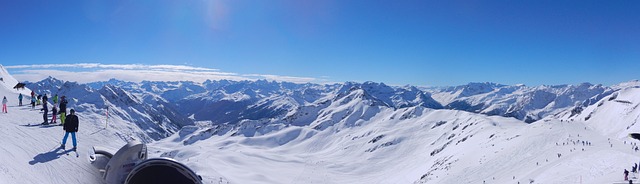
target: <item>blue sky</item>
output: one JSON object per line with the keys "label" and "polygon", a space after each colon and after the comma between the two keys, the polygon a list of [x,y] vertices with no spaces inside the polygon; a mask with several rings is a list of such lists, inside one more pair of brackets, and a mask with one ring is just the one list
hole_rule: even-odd
{"label": "blue sky", "polygon": [[[300,1],[198,0],[176,1],[150,0],[89,1],[0,1],[0,63],[8,68],[20,80],[36,80],[50,75],[68,80],[77,79],[79,74],[86,80],[105,80],[106,76],[133,80],[153,80],[157,76],[188,73],[178,79],[263,79],[302,82],[316,82],[373,81],[396,85],[440,86],[465,84],[471,82],[489,82],[532,85],[551,84],[572,84],[587,82],[609,85],[640,78],[640,1],[444,1],[382,1],[372,0]],[[159,71],[166,73],[138,75],[142,71]],[[185,66],[189,68],[153,67],[158,65]]]}

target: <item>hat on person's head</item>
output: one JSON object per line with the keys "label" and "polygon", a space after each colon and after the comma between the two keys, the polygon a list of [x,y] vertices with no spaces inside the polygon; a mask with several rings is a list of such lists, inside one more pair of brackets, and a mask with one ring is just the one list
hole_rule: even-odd
{"label": "hat on person's head", "polygon": [[70,114],[74,114],[75,110],[73,109],[71,109],[70,112]]}

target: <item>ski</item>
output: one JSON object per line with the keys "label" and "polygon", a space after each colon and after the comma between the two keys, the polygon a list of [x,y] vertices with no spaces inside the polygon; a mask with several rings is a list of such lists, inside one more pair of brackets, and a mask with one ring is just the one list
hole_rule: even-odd
{"label": "ski", "polygon": [[67,150],[66,148],[62,147],[58,148],[63,150],[62,153],[64,153],[66,155],[70,155],[70,152],[75,152],[75,156],[78,157],[79,157],[79,153],[77,152],[77,148],[75,149],[71,149]]}
{"label": "ski", "polygon": [[69,151],[71,150],[67,151],[65,147],[61,147],[62,151],[63,150],[62,154],[63,153],[67,155],[69,155]]}

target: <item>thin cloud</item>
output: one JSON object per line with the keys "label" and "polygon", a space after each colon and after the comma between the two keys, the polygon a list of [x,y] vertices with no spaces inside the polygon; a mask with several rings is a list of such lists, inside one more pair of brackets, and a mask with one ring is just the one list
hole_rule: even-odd
{"label": "thin cloud", "polygon": [[258,74],[248,74],[242,76],[250,77],[254,77],[266,79],[266,80],[283,81],[298,83],[303,83],[312,82],[316,80],[315,78],[305,77],[300,77],[284,76],[276,75]]}
{"label": "thin cloud", "polygon": [[89,63],[79,63],[75,64],[54,64],[32,65],[21,65],[7,66],[4,68],[15,69],[13,76],[20,81],[38,81],[50,76],[67,81],[73,81],[81,83],[87,83],[99,81],[105,81],[113,78],[122,80],[135,82],[148,81],[186,81],[203,82],[207,80],[257,80],[262,79],[278,81],[284,81],[296,83],[306,83],[310,82],[325,83],[327,79],[319,79],[308,77],[285,76],[265,74],[242,74],[226,72],[222,72],[217,69],[179,65],[153,65],[131,64],[111,64]]}
{"label": "thin cloud", "polygon": [[92,69],[96,68],[101,69],[119,69],[128,70],[143,69],[148,70],[146,69],[157,70],[170,70],[181,71],[185,70],[202,71],[218,71],[218,69],[205,68],[201,67],[195,67],[183,65],[154,65],[132,64],[111,64],[89,63],[77,63],[75,64],[52,64],[30,65],[20,65],[8,66],[5,68],[14,69],[22,69],[29,68],[33,69],[38,68],[75,68]]}

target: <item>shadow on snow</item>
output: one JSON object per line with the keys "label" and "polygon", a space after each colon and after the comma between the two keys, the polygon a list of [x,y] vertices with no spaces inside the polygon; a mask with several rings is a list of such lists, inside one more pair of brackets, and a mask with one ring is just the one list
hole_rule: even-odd
{"label": "shadow on snow", "polygon": [[56,123],[52,124],[47,124],[45,125],[41,123],[33,123],[35,124],[19,125],[21,126],[28,127],[32,127],[47,128],[54,127],[58,126],[59,128],[59,124]]}
{"label": "shadow on snow", "polygon": [[67,154],[67,153],[72,151],[71,149],[62,151],[63,152],[57,152],[63,149],[60,148],[57,148],[48,152],[37,154],[39,155],[34,156],[33,160],[28,162],[30,165],[34,165],[38,163],[44,163],[60,158],[60,155]]}

